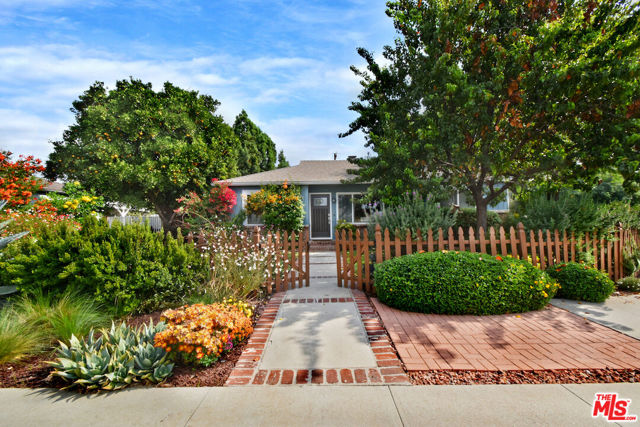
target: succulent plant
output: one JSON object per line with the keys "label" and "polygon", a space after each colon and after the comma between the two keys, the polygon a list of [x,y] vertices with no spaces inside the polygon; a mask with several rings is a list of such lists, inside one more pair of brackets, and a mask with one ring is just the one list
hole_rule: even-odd
{"label": "succulent plant", "polygon": [[152,321],[148,324],[136,329],[127,326],[124,322],[118,325],[112,324],[110,329],[101,329],[98,338],[92,330],[84,341],[72,336],[68,346],[61,341],[57,350],[58,357],[56,361],[48,363],[54,368],[52,375],[59,377],[70,383],[66,388],[80,387],[90,390],[94,389],[113,390],[121,389],[135,382],[160,383],[171,375],[174,365],[167,360],[167,354],[164,349],[153,347],[154,335],[166,327],[162,322],[154,325]]}

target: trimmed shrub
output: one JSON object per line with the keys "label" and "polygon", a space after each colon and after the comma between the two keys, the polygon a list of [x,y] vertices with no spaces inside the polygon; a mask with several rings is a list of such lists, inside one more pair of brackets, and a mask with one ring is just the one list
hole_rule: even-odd
{"label": "trimmed shrub", "polygon": [[560,286],[557,297],[576,300],[595,302],[603,302],[612,294],[615,289],[614,282],[609,278],[607,274],[592,267],[584,264],[573,262],[551,265],[547,269],[547,273],[553,278],[559,282]]}
{"label": "trimmed shrub", "polygon": [[207,259],[198,252],[193,245],[185,243],[180,235],[176,238],[151,231],[147,225],[123,225],[116,223],[111,227],[105,222],[89,217],[83,221],[81,229],[77,230],[65,223],[60,223],[42,232],[37,239],[21,239],[8,247],[0,263],[0,279],[4,284],[17,286],[23,293],[32,294],[40,292],[46,295],[57,296],[69,291],[93,297],[97,303],[116,310],[118,314],[152,311],[182,303],[187,295],[208,277]]}
{"label": "trimmed shrub", "polygon": [[545,307],[557,291],[557,284],[544,272],[534,267],[528,262],[509,257],[492,256],[479,253],[442,251],[409,255],[392,259],[376,265],[374,273],[377,294],[380,300],[387,305],[404,310],[428,313],[449,314],[470,314],[481,315],[531,311]]}
{"label": "trimmed shrub", "polygon": [[616,283],[618,290],[633,292],[640,292],[640,278],[634,277],[625,277]]}

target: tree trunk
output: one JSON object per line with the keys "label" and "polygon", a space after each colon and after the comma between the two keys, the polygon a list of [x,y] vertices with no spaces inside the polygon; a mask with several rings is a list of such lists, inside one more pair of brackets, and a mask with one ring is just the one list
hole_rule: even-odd
{"label": "tree trunk", "polygon": [[160,218],[164,232],[169,232],[175,234],[177,229],[177,225],[175,221],[176,215],[173,209],[169,207],[156,204],[155,209]]}
{"label": "tree trunk", "polygon": [[486,232],[487,228],[488,218],[487,212],[488,202],[480,195],[474,198],[476,205],[477,222],[476,225],[478,230],[481,226]]}

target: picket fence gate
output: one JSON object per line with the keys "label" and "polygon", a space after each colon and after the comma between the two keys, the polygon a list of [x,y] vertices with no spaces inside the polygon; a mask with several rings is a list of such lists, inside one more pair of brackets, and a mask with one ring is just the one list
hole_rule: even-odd
{"label": "picket fence gate", "polygon": [[[242,238],[233,233],[230,237],[237,251],[251,251],[255,250],[266,251],[268,258],[266,276],[269,278],[264,285],[268,293],[281,292],[291,289],[309,286],[309,230],[307,225],[301,232],[273,232],[264,230],[260,227],[248,228]],[[186,242],[193,243],[203,251],[206,246],[205,235],[199,234],[194,236],[192,232],[185,237]]]}
{"label": "picket fence gate", "polygon": [[371,240],[367,229],[352,231],[336,230],[335,246],[337,265],[338,286],[355,289],[374,294],[375,290],[372,274],[374,264],[406,254],[447,250],[452,251],[469,251],[503,256],[508,255],[522,259],[530,259],[533,265],[543,269],[550,265],[563,262],[576,261],[578,253],[585,252],[593,254],[595,268],[605,271],[614,281],[623,277],[623,250],[626,243],[632,243],[636,247],[640,246],[639,230],[627,230],[619,228],[613,233],[607,236],[594,232],[578,236],[573,233],[546,230],[526,231],[520,222],[516,228],[512,227],[507,231],[501,226],[497,231],[491,226],[487,235],[481,226],[477,232],[471,227],[466,234],[460,226],[456,233],[453,227],[445,231],[441,228],[436,231],[428,230],[425,236],[419,229],[414,240],[409,229],[403,234],[397,229],[392,239],[388,229],[383,230],[376,224],[375,235]]}

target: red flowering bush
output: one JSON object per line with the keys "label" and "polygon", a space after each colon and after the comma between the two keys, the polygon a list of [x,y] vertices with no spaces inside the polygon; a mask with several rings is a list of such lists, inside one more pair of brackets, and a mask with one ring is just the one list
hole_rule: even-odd
{"label": "red flowering bush", "polygon": [[208,366],[216,362],[223,353],[228,351],[251,334],[253,330],[250,316],[252,312],[245,304],[236,302],[218,303],[209,305],[197,304],[187,306],[174,310],[168,310],[162,313],[162,320],[167,323],[167,328],[155,335],[155,346],[165,349],[174,360],[181,360],[187,363]]}
{"label": "red flowering bush", "polygon": [[31,156],[21,156],[15,161],[11,161],[11,152],[0,152],[0,200],[7,200],[7,208],[17,208],[28,205],[34,200],[34,194],[41,189],[43,185],[41,180],[37,179],[33,174],[44,171],[41,161]]}
{"label": "red flowering bush", "polygon": [[237,202],[236,195],[227,182],[221,181],[213,178],[211,187],[208,194],[201,196],[194,192],[191,192],[186,196],[177,200],[182,205],[175,211],[182,215],[183,222],[186,228],[202,228],[205,224],[218,223],[229,220],[234,207]]}
{"label": "red flowering bush", "polygon": [[68,215],[60,214],[50,201],[45,199],[41,199],[34,202],[24,210],[9,209],[0,213],[0,221],[10,220],[11,221],[7,226],[0,234],[1,237],[18,232],[25,231],[30,231],[30,235],[38,235],[39,231],[61,221],[69,221],[76,230],[80,227],[79,223],[72,221]]}

